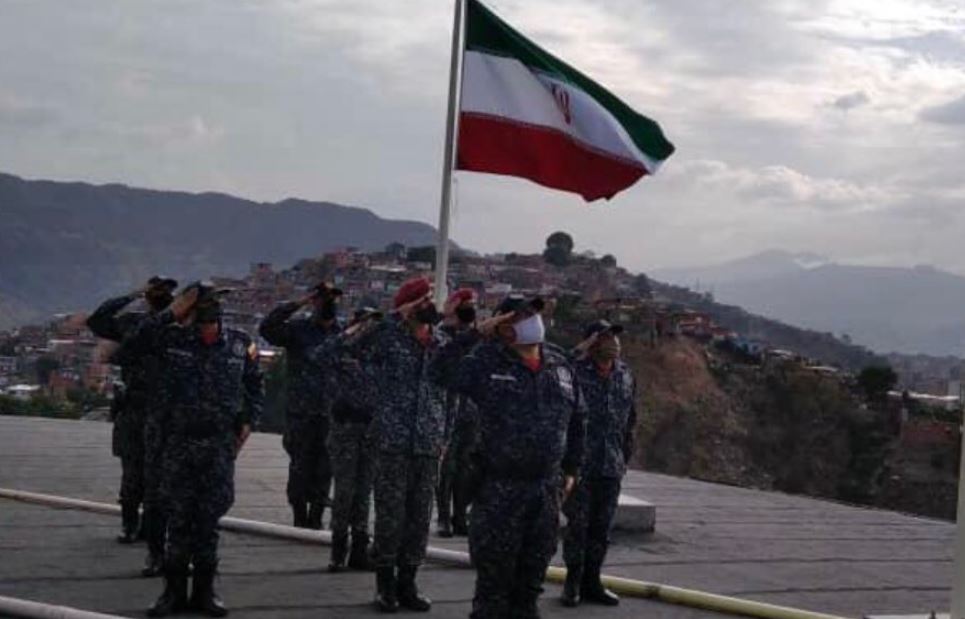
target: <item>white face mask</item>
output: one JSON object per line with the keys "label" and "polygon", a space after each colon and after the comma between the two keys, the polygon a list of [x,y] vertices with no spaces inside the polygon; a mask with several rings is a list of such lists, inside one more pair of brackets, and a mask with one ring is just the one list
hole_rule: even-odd
{"label": "white face mask", "polygon": [[540,344],[544,342],[545,334],[545,327],[541,315],[537,313],[513,325],[515,333],[515,339],[514,344],[525,345]]}

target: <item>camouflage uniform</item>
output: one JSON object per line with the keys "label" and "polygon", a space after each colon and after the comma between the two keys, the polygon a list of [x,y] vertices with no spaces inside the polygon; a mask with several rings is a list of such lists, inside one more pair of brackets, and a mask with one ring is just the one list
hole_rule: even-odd
{"label": "camouflage uniform", "polygon": [[564,355],[545,344],[541,367],[535,371],[526,366],[516,352],[499,342],[483,342],[460,362],[444,364],[451,387],[470,398],[478,406],[479,449],[475,452],[480,484],[474,494],[469,533],[470,550],[477,574],[472,616],[478,618],[517,616],[537,617],[537,602],[548,565],[556,549],[562,475],[576,475],[582,463],[585,427],[584,412],[573,369]]}
{"label": "camouflage uniform", "polygon": [[368,543],[368,523],[374,471],[374,459],[371,430],[372,412],[375,402],[375,395],[370,378],[357,360],[337,342],[334,352],[330,346],[319,347],[313,355],[320,363],[330,362],[338,382],[338,396],[332,408],[332,424],[328,442],[334,480],[334,495],[331,518],[332,539],[346,539],[351,528],[353,547],[359,546],[358,552],[366,551]]}
{"label": "camouflage uniform", "polygon": [[439,330],[433,330],[431,341],[426,345],[419,341],[399,316],[389,316],[356,343],[364,366],[371,372],[378,391],[372,430],[376,452],[375,499],[375,554],[378,567],[417,567],[424,561],[431,517],[433,493],[437,482],[440,456],[447,437],[446,389],[439,384],[435,360],[448,338]]}
{"label": "camouflage uniform", "polygon": [[605,558],[609,542],[609,535],[628,461],[633,451],[633,434],[636,423],[635,396],[635,380],[625,363],[617,361],[608,375],[601,374],[594,361],[587,359],[575,363],[578,384],[587,408],[586,454],[578,487],[563,508],[567,523],[563,546],[563,554],[568,570],[592,579],[597,577]]}
{"label": "camouflage uniform", "polygon": [[[145,421],[156,395],[157,359],[155,355],[129,355],[121,347],[113,356],[112,361],[120,365],[124,389],[115,390],[115,400],[112,407],[112,452],[121,459],[122,473],[119,500],[125,511],[125,528],[131,525],[132,518],[136,529],[137,511],[143,500],[146,513],[154,494],[146,498],[145,477]],[[143,312],[119,313],[141,295],[136,293],[107,300],[92,313],[87,321],[87,326],[96,336],[119,343],[133,334],[138,326],[148,315]]]}
{"label": "camouflage uniform", "polygon": [[283,445],[290,458],[287,492],[289,503],[300,510],[307,503],[318,507],[327,503],[332,476],[327,440],[335,386],[330,372],[321,370],[309,357],[310,352],[339,332],[339,327],[325,328],[312,317],[291,318],[301,308],[298,302],[281,304],[265,318],[259,329],[261,336],[272,345],[285,348],[288,378],[288,400]]}
{"label": "camouflage uniform", "polygon": [[218,521],[228,510],[234,501],[234,462],[236,455],[235,441],[243,425],[256,425],[260,415],[264,398],[262,378],[250,338],[240,331],[224,329],[215,343],[207,347],[202,343],[196,327],[184,327],[174,324],[173,312],[166,310],[142,322],[133,340],[126,343],[135,350],[160,354],[166,371],[161,387],[167,408],[161,422],[168,440],[164,444],[162,484],[170,509],[167,556],[170,571],[184,572],[189,561],[193,562],[196,571],[212,572],[217,565]]}

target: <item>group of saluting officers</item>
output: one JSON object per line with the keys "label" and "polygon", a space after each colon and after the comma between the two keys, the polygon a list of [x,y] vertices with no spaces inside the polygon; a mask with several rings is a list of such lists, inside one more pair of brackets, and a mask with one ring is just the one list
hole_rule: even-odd
{"label": "group of saluting officers", "polygon": [[[286,351],[288,386],[284,447],[291,458],[287,491],[294,526],[321,529],[326,506],[331,508],[332,545],[329,570],[375,570],[377,608],[384,612],[431,610],[431,602],[417,586],[417,573],[425,558],[435,496],[439,536],[466,535],[476,574],[472,618],[536,617],[546,570],[557,548],[560,512],[567,518],[562,550],[568,573],[561,601],[572,608],[584,601],[615,606],[620,600],[599,579],[622,481],[633,447],[636,390],[634,378],[621,359],[620,327],[601,319],[585,327],[584,340],[570,352],[546,342],[542,299],[509,295],[488,319],[478,320],[473,290],[457,289],[438,312],[429,280],[415,277],[401,286],[387,315],[367,306],[356,310],[346,325],[338,319],[341,290],[321,282],[302,299],[277,306],[261,323],[261,337]],[[164,591],[147,613],[158,618],[189,609],[222,617],[228,612],[213,586],[218,564],[218,521],[234,502],[234,461],[258,422],[265,396],[255,345],[245,333],[222,326],[222,293],[209,282],[192,283],[175,296],[177,281],[154,276],[142,290],[103,303],[87,320],[94,334],[119,343],[113,359],[121,368],[124,390],[114,399],[114,451],[121,459],[122,543],[147,540],[146,576],[164,575]],[[370,497],[375,496],[374,541],[369,538]],[[145,312],[123,311],[142,296],[148,308]]]}

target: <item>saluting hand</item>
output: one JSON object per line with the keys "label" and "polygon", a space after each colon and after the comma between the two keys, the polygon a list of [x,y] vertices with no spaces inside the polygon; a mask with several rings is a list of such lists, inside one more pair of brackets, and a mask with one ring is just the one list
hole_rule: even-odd
{"label": "saluting hand", "polygon": [[574,348],[574,352],[583,354],[587,352],[599,339],[600,332],[595,332],[587,338],[581,342]]}
{"label": "saluting hand", "polygon": [[515,317],[515,313],[507,313],[492,317],[478,323],[476,327],[480,334],[487,337],[493,334],[498,326],[506,322],[510,321]]}
{"label": "saluting hand", "polygon": [[431,292],[422,297],[410,302],[403,304],[396,308],[396,312],[404,319],[409,319],[422,304],[427,300],[431,301],[432,297]]}
{"label": "saluting hand", "polygon": [[199,289],[196,287],[191,287],[179,293],[175,300],[171,303],[170,308],[175,317],[179,320],[185,317],[190,311],[197,301],[199,294]]}

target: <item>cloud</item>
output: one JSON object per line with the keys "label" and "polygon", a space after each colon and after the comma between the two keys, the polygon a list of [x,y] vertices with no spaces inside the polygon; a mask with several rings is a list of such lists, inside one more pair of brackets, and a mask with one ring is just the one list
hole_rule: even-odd
{"label": "cloud", "polygon": [[965,95],[956,99],[943,104],[925,108],[921,111],[920,115],[923,120],[943,125],[965,125]]}
{"label": "cloud", "polygon": [[831,106],[841,110],[846,111],[866,105],[872,101],[865,91],[857,91],[837,98],[831,102]]}
{"label": "cloud", "polygon": [[[489,5],[525,34],[611,89],[640,111],[658,120],[679,149],[662,171],[600,208],[518,179],[459,173],[454,229],[457,242],[481,250],[526,251],[538,249],[546,235],[561,226],[571,231],[583,248],[616,255],[621,263],[641,269],[733,257],[776,246],[820,252],[838,258],[873,256],[965,267],[958,240],[963,236],[960,125],[965,122],[965,14],[938,0],[652,0],[490,0]],[[0,144],[5,170],[26,175],[194,190],[220,190],[267,201],[291,195],[368,206],[383,216],[437,220],[452,3],[439,0],[226,0],[123,3],[115,7],[107,1],[12,0],[0,21],[0,56],[18,60],[0,64]]]}

